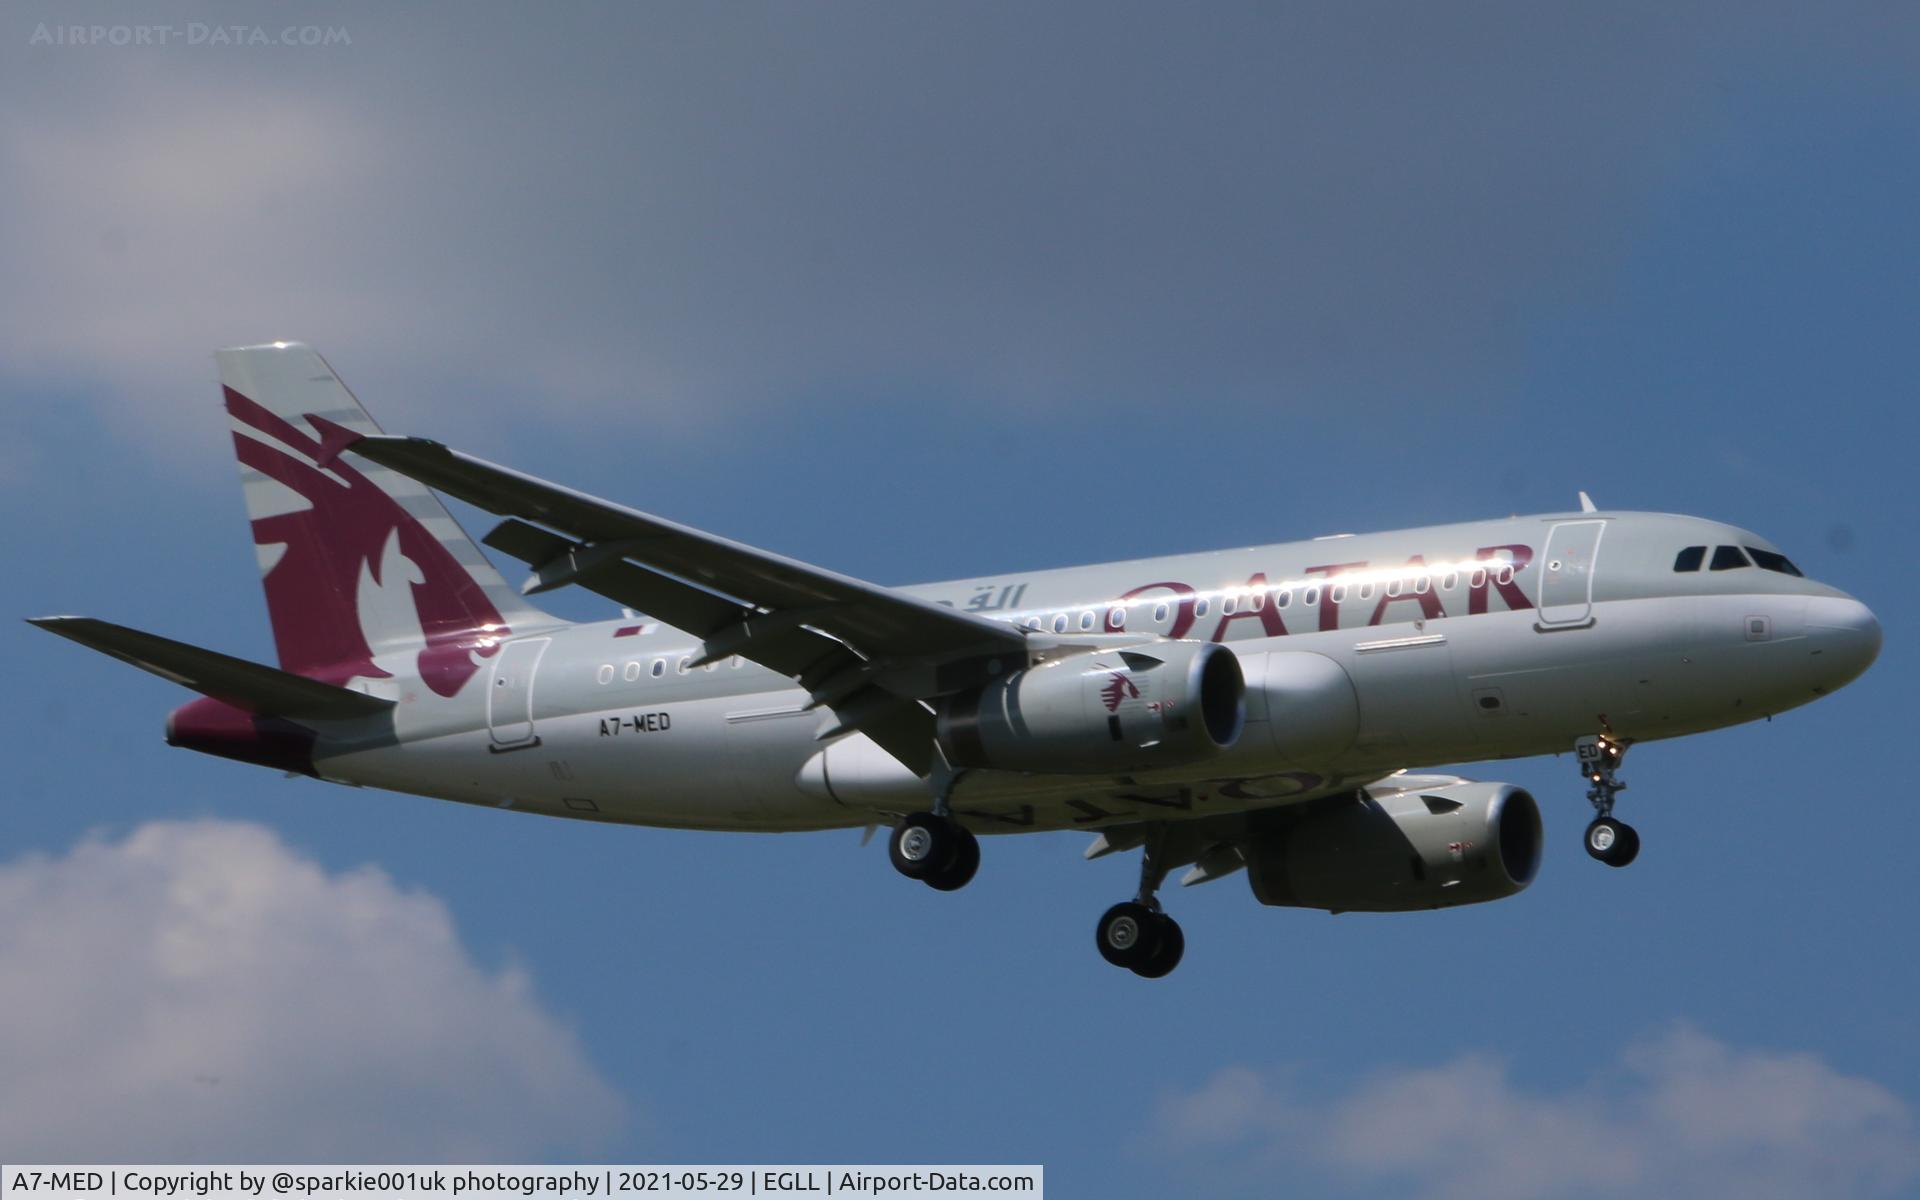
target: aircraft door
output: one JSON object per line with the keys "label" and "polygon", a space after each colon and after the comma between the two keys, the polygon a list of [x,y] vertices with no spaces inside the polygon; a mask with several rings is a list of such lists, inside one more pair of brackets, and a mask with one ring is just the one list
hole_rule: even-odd
{"label": "aircraft door", "polygon": [[488,719],[492,748],[495,752],[532,747],[539,744],[532,715],[533,686],[537,666],[549,643],[548,637],[507,642],[496,657],[488,697]]}
{"label": "aircraft door", "polygon": [[1591,607],[1594,569],[1605,524],[1601,519],[1558,523],[1552,527],[1542,557],[1538,625],[1542,629],[1575,628],[1592,624]]}

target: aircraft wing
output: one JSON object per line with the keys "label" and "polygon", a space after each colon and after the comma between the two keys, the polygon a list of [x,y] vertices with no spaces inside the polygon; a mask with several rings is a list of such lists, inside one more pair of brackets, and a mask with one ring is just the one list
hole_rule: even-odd
{"label": "aircraft wing", "polygon": [[820,736],[860,729],[918,774],[929,770],[933,743],[933,715],[920,701],[958,689],[1027,659],[1026,634],[1010,624],[979,617],[586,495],[418,438],[354,435],[342,429],[335,445],[508,519],[485,539],[488,544],[535,566],[530,592],[577,583],[704,638],[702,662],[737,654],[794,678],[837,717]]}
{"label": "aircraft wing", "polygon": [[[1277,835],[1305,818],[1356,802],[1358,791],[1350,780],[1336,789],[1317,789],[1300,798],[1275,805],[1182,820],[1149,820],[1109,825],[1101,830],[1084,852],[1084,858],[1093,859],[1151,844],[1154,862],[1166,872],[1185,865],[1191,868],[1179,882],[1187,887],[1224,878],[1245,867],[1249,843]],[[1102,800],[1110,804],[1149,799],[1130,793],[1114,793]]]}
{"label": "aircraft wing", "polygon": [[841,642],[776,614],[768,614],[622,558],[613,548],[590,548],[517,519],[508,519],[483,539],[485,544],[535,567],[532,591],[574,583],[702,638],[706,647],[698,664],[735,654],[803,683],[816,706],[834,712],[818,734],[822,738],[858,729],[919,775],[928,772],[935,733],[932,714],[923,704],[877,686],[871,665]]}
{"label": "aircraft wing", "polygon": [[[1272,805],[1179,820],[1153,819],[1120,822],[1104,826],[1083,853],[1088,860],[1149,845],[1155,862],[1165,872],[1188,865],[1191,869],[1179,880],[1184,887],[1222,879],[1244,868],[1253,847],[1262,841],[1283,836],[1298,823],[1368,799],[1424,789],[1440,789],[1473,781],[1450,775],[1412,774],[1402,771],[1376,777],[1329,780]],[[1100,804],[1112,806],[1167,803],[1135,788],[1112,791],[1080,806],[1085,810]]]}

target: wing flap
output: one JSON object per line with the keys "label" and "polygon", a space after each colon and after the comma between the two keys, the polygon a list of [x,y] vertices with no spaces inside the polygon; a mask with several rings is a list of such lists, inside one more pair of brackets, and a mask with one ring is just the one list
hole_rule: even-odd
{"label": "wing flap", "polygon": [[376,715],[393,707],[393,702],[210,650],[92,618],[66,616],[29,619],[29,623],[198,692],[252,713],[298,720],[344,720]]}
{"label": "wing flap", "polygon": [[842,643],[618,557],[594,554],[593,549],[512,519],[490,532],[484,543],[535,566],[535,579],[561,578],[704,639],[702,664],[735,654],[794,678],[826,673],[859,660]]}
{"label": "wing flap", "polygon": [[867,663],[841,642],[801,625],[808,609],[768,614],[614,555],[597,554],[594,549],[512,518],[484,538],[485,544],[528,563],[536,570],[531,585],[559,579],[585,588],[703,639],[702,664],[735,654],[800,682],[817,705],[831,709],[836,719],[823,730],[823,738],[859,730],[918,775],[930,770],[934,728],[933,715],[910,698],[888,697],[876,705]]}

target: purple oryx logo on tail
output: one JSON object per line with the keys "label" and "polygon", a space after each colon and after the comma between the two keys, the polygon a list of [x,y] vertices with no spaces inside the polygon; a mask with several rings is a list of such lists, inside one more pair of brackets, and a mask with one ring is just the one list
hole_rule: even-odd
{"label": "purple oryx logo on tail", "polygon": [[290,671],[338,684],[355,677],[386,678],[396,673],[379,666],[378,658],[417,651],[417,672],[433,692],[451,698],[481,669],[475,656],[492,656],[509,630],[479,584],[439,540],[389,492],[339,454],[358,435],[320,417],[307,417],[324,441],[229,387],[223,390],[230,415],[269,441],[235,430],[235,449],[241,463],[296,494],[307,506],[258,516],[252,522],[254,541],[261,551],[268,608],[282,667]]}

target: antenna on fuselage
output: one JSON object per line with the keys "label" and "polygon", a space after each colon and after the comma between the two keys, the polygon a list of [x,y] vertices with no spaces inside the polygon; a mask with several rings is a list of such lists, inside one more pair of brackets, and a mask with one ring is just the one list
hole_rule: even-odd
{"label": "antenna on fuselage", "polygon": [[1584,513],[1592,513],[1597,511],[1596,506],[1586,491],[1582,490],[1578,492],[1580,506],[1580,511]]}

